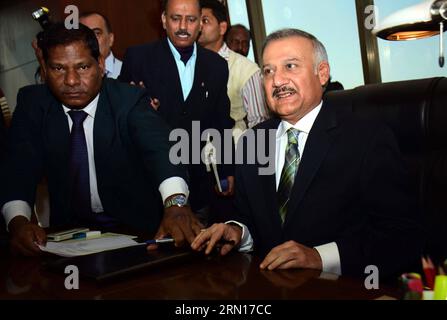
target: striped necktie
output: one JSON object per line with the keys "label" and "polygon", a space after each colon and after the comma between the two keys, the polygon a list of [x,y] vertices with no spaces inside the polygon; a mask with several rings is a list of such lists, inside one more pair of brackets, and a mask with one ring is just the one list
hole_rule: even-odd
{"label": "striped necktie", "polygon": [[285,161],[281,176],[279,185],[277,193],[278,199],[279,211],[282,223],[284,225],[285,218],[287,213],[288,205],[296,174],[300,161],[300,156],[298,146],[298,137],[300,132],[297,129],[291,128],[287,131],[288,139],[288,143],[286,149],[285,157]]}

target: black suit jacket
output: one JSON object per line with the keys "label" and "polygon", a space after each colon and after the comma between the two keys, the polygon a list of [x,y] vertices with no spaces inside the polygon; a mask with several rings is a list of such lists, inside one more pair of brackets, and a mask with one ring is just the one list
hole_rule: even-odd
{"label": "black suit jacket", "polygon": [[[172,129],[179,128],[185,129],[190,135],[191,139],[199,140],[198,135],[192,135],[192,121],[200,121],[200,134],[209,128],[217,129],[223,138],[223,129],[230,129],[234,126],[234,122],[230,117],[230,103],[227,95],[228,65],[226,61],[217,54],[198,45],[193,87],[186,101],[184,101],[180,79],[176,63],[166,38],[160,41],[133,47],[128,49],[125,56],[119,79],[125,82],[143,82],[150,96],[159,99],[160,105],[158,111],[162,118],[169,124]],[[207,176],[204,164],[188,166],[190,177],[191,201],[193,208],[198,209],[206,205],[207,199],[212,188],[208,183],[202,183],[207,180]],[[219,166],[221,179],[234,174],[234,168],[230,165]],[[192,157],[192,149],[189,156]],[[201,143],[202,148],[205,143]]]}
{"label": "black suit jacket", "polygon": [[[408,179],[396,141],[390,129],[380,124],[356,118],[351,111],[342,107],[336,109],[329,101],[325,101],[308,137],[295,180],[284,226],[282,227],[277,203],[275,175],[263,176],[258,175],[259,164],[236,166],[236,201],[241,221],[246,223],[253,237],[256,250],[265,255],[273,248],[289,240],[293,240],[310,247],[336,242],[340,253],[342,274],[364,275],[365,267],[369,265],[378,265],[381,275],[390,275],[396,272],[414,270],[406,268],[420,258],[422,250],[421,230],[419,226],[419,214],[413,192],[408,189]],[[255,132],[265,129],[277,129],[280,119],[271,119],[257,126]],[[274,155],[276,150],[268,150]]]}
{"label": "black suit jacket", "polygon": [[[173,166],[169,160],[168,126],[160,118],[156,112],[147,107],[148,99],[143,90],[111,79],[105,79],[101,91],[94,122],[94,152],[98,190],[105,212],[124,223],[147,232],[155,232],[159,225],[163,211],[158,186],[164,180],[173,176],[185,177],[185,172],[181,166]],[[12,200],[25,200],[33,208],[36,186],[43,175],[47,175],[50,195],[50,225],[59,225],[70,224],[74,218],[70,214],[70,188],[68,180],[69,134],[68,121],[61,104],[51,93],[46,85],[23,87],[18,94],[18,104],[14,114],[9,136],[8,165],[10,169],[6,174],[6,181],[1,200],[2,204]]]}

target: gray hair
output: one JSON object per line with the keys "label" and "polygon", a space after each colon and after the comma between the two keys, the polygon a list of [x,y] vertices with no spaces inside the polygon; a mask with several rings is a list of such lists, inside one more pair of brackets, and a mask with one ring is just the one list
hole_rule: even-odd
{"label": "gray hair", "polygon": [[263,55],[268,44],[273,41],[293,37],[298,37],[305,38],[311,41],[313,45],[314,49],[314,67],[316,72],[318,67],[321,62],[329,62],[327,52],[324,46],[316,37],[311,34],[301,30],[289,28],[290,29],[282,29],[272,33],[267,37],[264,43],[262,50]]}

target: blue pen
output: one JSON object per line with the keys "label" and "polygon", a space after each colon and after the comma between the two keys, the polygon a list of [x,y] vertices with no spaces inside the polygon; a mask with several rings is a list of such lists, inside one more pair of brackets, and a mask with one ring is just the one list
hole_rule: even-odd
{"label": "blue pen", "polygon": [[161,239],[149,240],[145,241],[145,244],[150,245],[160,244],[169,243],[173,243],[176,241],[172,238],[165,238]]}

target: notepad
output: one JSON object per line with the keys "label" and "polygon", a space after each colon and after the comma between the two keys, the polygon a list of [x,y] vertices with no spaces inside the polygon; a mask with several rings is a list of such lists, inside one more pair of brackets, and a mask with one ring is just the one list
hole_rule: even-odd
{"label": "notepad", "polygon": [[122,235],[121,236],[103,237],[95,239],[83,239],[60,242],[47,242],[46,246],[38,246],[42,251],[58,255],[64,257],[71,257],[82,256],[100,252],[112,250],[131,246],[142,245],[131,238],[133,237]]}

